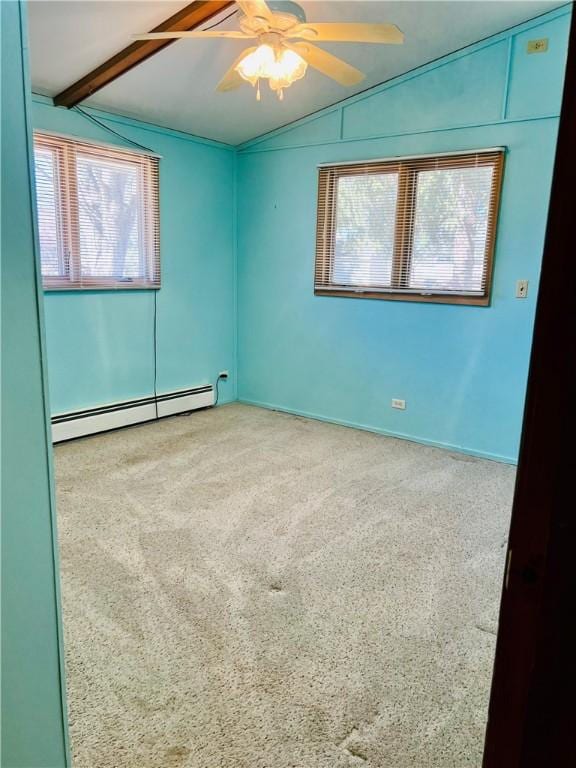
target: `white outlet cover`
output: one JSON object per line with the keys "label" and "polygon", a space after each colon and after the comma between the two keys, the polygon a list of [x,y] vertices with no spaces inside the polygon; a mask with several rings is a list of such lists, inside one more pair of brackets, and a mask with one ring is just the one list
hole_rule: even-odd
{"label": "white outlet cover", "polygon": [[392,407],[396,409],[406,410],[406,401],[402,399],[393,398],[391,402]]}

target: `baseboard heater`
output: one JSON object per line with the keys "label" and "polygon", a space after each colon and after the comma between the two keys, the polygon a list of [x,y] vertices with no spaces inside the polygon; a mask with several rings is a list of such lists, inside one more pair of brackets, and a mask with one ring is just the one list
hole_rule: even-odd
{"label": "baseboard heater", "polygon": [[214,389],[210,384],[196,388],[176,391],[159,395],[106,405],[80,411],[59,414],[52,417],[52,438],[55,443],[149,421],[214,405]]}

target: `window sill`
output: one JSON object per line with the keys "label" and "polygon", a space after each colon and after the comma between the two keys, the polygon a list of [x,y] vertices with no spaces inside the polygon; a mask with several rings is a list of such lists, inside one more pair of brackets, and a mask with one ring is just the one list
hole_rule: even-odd
{"label": "window sill", "polygon": [[345,290],[315,288],[314,293],[317,296],[329,296],[362,299],[373,299],[389,301],[395,301],[429,303],[450,304],[468,306],[490,306],[490,296],[449,295],[435,294],[407,293],[371,291],[367,290]]}
{"label": "window sill", "polygon": [[100,284],[84,285],[43,285],[43,289],[44,293],[63,292],[67,293],[72,292],[104,292],[141,291],[151,291],[160,290],[161,286],[157,285],[135,284],[123,283],[116,285],[104,285]]}

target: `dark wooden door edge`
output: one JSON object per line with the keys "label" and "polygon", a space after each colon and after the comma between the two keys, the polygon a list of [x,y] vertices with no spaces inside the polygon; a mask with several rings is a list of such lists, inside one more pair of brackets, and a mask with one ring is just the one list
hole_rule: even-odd
{"label": "dark wooden door edge", "polygon": [[576,539],[576,506],[574,488],[576,477],[576,216],[574,185],[576,170],[576,20],[572,18],[565,83],[533,341],[519,463],[510,530],[507,572],[503,589],[483,768],[574,768],[576,764]]}

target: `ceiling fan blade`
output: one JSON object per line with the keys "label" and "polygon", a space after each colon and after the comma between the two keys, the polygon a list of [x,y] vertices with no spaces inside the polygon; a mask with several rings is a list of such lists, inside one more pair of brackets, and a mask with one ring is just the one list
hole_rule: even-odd
{"label": "ceiling fan blade", "polygon": [[301,56],[308,64],[332,79],[345,86],[350,86],[355,85],[362,81],[365,76],[362,72],[335,56],[322,49],[307,42],[288,43],[284,42],[284,46]]}
{"label": "ceiling fan blade", "polygon": [[149,33],[134,35],[132,39],[139,40],[174,39],[201,38],[253,39],[254,36],[246,34],[240,31],[209,31],[193,30],[191,31],[180,31]]}
{"label": "ceiling fan blade", "polygon": [[264,0],[236,0],[236,3],[244,14],[249,17],[256,17],[264,19],[272,22],[273,16],[272,12]]}
{"label": "ceiling fan blade", "polygon": [[394,44],[400,44],[404,42],[404,35],[395,24],[345,23],[303,23],[289,30],[287,34],[289,38],[299,37],[311,41],[360,42]]}
{"label": "ceiling fan blade", "polygon": [[248,55],[254,51],[257,47],[249,47],[242,52],[235,60],[218,84],[217,90],[221,92],[225,92],[236,88],[246,82],[238,73],[236,70],[236,66]]}

